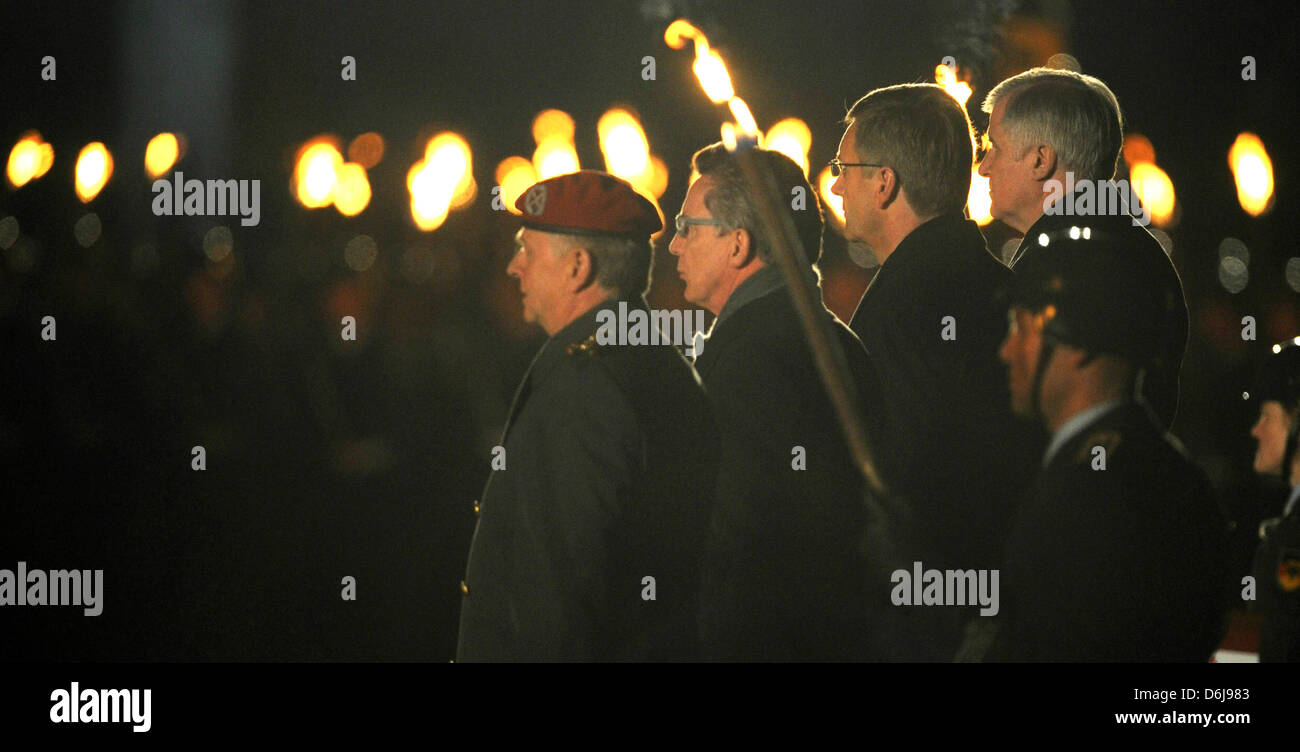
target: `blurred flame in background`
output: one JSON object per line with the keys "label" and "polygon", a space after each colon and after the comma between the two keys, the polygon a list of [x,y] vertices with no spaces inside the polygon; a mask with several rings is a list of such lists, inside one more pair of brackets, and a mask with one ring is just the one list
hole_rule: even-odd
{"label": "blurred flame in background", "polygon": [[1163,170],[1151,162],[1140,162],[1130,167],[1130,183],[1143,205],[1149,209],[1152,223],[1160,227],[1167,227],[1173,219],[1176,202],[1174,187],[1170,178]]}
{"label": "blurred flame in background", "polygon": [[334,188],[338,180],[338,173],[344,162],[333,137],[323,136],[306,142],[298,151],[295,161],[295,169],[293,179],[293,192],[298,201],[306,208],[322,208],[330,205],[333,201]]}
{"label": "blurred flame in background", "polygon": [[436,135],[427,143],[424,158],[413,165],[408,172],[407,179],[412,217],[422,231],[431,231],[441,226],[452,209],[460,208],[472,202],[478,190],[472,174],[472,154],[467,141],[461,135],[451,132],[444,132]]}
{"label": "blurred flame in background", "polygon": [[970,219],[982,226],[989,224],[993,218],[991,214],[991,196],[989,190],[989,179],[979,174],[977,164],[972,168],[970,189],[968,193],[967,209]]}
{"label": "blurred flame in background", "polygon": [[539,180],[578,171],[580,164],[574,143],[574,120],[566,112],[555,109],[541,111],[535,118],[533,124],[533,134],[536,147],[533,156],[533,164]]}
{"label": "blurred flame in background", "polygon": [[515,214],[523,213],[515,207],[515,202],[530,186],[537,182],[537,174],[532,162],[522,157],[516,156],[510,156],[500,162],[497,167],[495,173],[496,182],[501,187],[500,196],[503,203],[508,211]]}
{"label": "blurred flame in background", "polygon": [[113,169],[113,160],[110,153],[102,142],[93,142],[84,146],[79,154],[75,168],[75,180],[77,196],[85,204],[94,199],[110,179]]}
{"label": "blurred flame in background", "polygon": [[[978,174],[978,161],[972,165],[970,187],[968,193],[967,210],[969,217],[979,225],[986,225],[992,221],[988,179]],[[969,82],[969,73],[961,73],[959,67],[942,64],[935,66],[934,78],[937,83],[964,108],[973,92]]]}
{"label": "blurred flame in background", "polygon": [[160,178],[171,170],[180,157],[180,142],[176,135],[168,132],[156,134],[147,144],[144,160],[146,171],[150,178]]}
{"label": "blurred flame in background", "polygon": [[357,215],[367,207],[371,197],[371,188],[364,167],[360,164],[353,162],[342,163],[337,172],[337,181],[333,190],[333,203],[336,209],[342,214],[349,217]]}
{"label": "blurred flame in background", "polygon": [[835,179],[831,173],[831,169],[828,165],[820,173],[817,182],[818,191],[832,213],[842,226],[845,220],[842,197],[832,193],[830,189]]}
{"label": "blurred flame in background", "polygon": [[642,194],[656,203],[666,190],[668,179],[668,170],[663,160],[651,153],[648,140],[640,122],[634,114],[622,108],[610,108],[600,119],[597,126],[598,136],[607,171],[627,181]]}
{"label": "blurred flame in background", "polygon": [[54,156],[52,145],[44,142],[37,131],[29,131],[20,138],[11,151],[8,161],[6,175],[11,186],[16,190],[30,181],[42,177],[52,165]]}
{"label": "blurred flame in background", "polygon": [[1155,162],[1156,154],[1153,144],[1147,137],[1139,133],[1129,133],[1124,140],[1122,154],[1129,167],[1129,183],[1142,205],[1149,209],[1152,225],[1166,229],[1175,223],[1176,195],[1171,179]]}
{"label": "blurred flame in background", "polygon": [[800,119],[791,117],[782,120],[773,125],[766,133],[763,138],[764,145],[789,157],[802,168],[805,178],[809,175],[810,167],[808,157],[812,139],[810,130],[805,122]]}
{"label": "blurred flame in background", "polygon": [[1271,160],[1261,140],[1254,133],[1243,132],[1238,135],[1229,152],[1228,161],[1234,175],[1239,203],[1244,211],[1253,216],[1260,216],[1270,210],[1273,202],[1274,180]]}
{"label": "blurred flame in background", "polygon": [[365,169],[373,169],[382,159],[385,148],[384,139],[376,132],[367,132],[356,136],[348,146],[347,157],[350,162],[355,162]]}
{"label": "blurred flame in background", "polygon": [[[292,180],[292,194],[306,208],[317,209],[332,205],[344,216],[351,217],[361,213],[369,204],[372,192],[364,164],[355,161],[345,162],[334,136],[324,135],[310,140],[299,148],[295,161],[295,168]],[[349,155],[377,160],[382,154],[382,138],[378,146],[379,154],[364,149],[358,150],[359,136],[349,148]],[[378,138],[378,134],[362,134]]]}

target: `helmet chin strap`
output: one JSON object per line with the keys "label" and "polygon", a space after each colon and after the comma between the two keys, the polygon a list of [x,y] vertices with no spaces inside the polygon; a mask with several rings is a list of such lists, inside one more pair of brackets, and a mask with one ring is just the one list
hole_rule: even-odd
{"label": "helmet chin strap", "polygon": [[1300,418],[1292,418],[1286,437],[1280,471],[1280,475],[1283,482],[1290,488],[1291,465],[1296,456],[1297,449],[1300,444]]}
{"label": "helmet chin strap", "polygon": [[1041,420],[1046,418],[1041,406],[1041,389],[1043,380],[1057,343],[1054,337],[1044,334],[1036,367],[1031,389],[1031,414],[1034,419]]}

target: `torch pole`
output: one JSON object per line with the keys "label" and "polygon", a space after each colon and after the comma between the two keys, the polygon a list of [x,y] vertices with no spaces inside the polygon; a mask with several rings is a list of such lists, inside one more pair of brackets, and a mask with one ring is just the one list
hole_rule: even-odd
{"label": "torch pole", "polygon": [[821,314],[820,299],[797,260],[796,252],[801,246],[792,220],[781,204],[781,197],[773,175],[753,154],[758,141],[750,136],[739,136],[734,151],[753,191],[760,222],[768,238],[772,240],[778,262],[789,287],[803,330],[814,356],[818,372],[831,400],[857,469],[877,496],[884,498],[888,491],[878,472],[862,419],[856,388],[847,377],[847,363],[839,341],[833,336],[829,322]]}

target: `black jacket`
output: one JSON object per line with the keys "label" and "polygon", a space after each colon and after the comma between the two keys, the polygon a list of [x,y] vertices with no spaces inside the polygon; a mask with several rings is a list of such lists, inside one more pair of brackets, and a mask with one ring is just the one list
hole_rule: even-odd
{"label": "black jacket", "polygon": [[[479,504],[480,516],[469,555],[460,623],[458,659],[664,660],[697,658],[697,617],[700,564],[716,474],[716,431],[704,393],[692,368],[671,345],[597,346],[597,311],[619,304],[612,299],[580,317],[546,343],[522,382],[505,431],[506,469],[492,472]],[[654,599],[648,599],[648,576],[654,578]],[[628,307],[646,308],[643,300],[632,300]]]}
{"label": "black jacket", "polygon": [[[695,361],[723,434],[716,512],[713,519],[701,617],[701,632],[706,658],[728,660],[848,660],[877,658],[870,622],[874,613],[888,606],[888,584],[870,565],[867,539],[871,502],[854,464],[788,293],[776,269],[768,266],[736,289]],[[865,384],[870,378],[870,368],[861,344],[845,325],[823,308],[822,315],[831,322],[853,378]],[[794,469],[801,453],[807,469]]]}
{"label": "black jacket", "polygon": [[[976,223],[954,215],[934,218],[912,231],[879,268],[853,316],[852,330],[860,336],[879,377],[879,387],[888,422],[885,458],[892,469],[888,480],[906,498],[906,515],[895,522],[897,559],[890,567],[910,570],[918,560],[928,569],[997,569],[1013,504],[1030,482],[1045,439],[1040,428],[1011,414],[1006,371],[997,354],[1007,330],[1007,314],[1000,295],[1012,276],[1010,270],[989,253]],[[909,606],[909,615],[917,622],[894,652],[897,658],[912,660],[948,660],[960,644],[965,612]]]}
{"label": "black jacket", "polygon": [[[1226,552],[1227,530],[1206,477],[1142,402],[1127,402],[1103,413],[1061,445],[1040,475],[1010,535],[1001,582],[1001,608],[988,660],[1020,661],[1208,661],[1222,639],[1228,578]],[[1104,450],[1104,470],[1098,460]]]}
{"label": "black jacket", "polygon": [[1253,570],[1256,580],[1257,606],[1261,614],[1259,653],[1261,662],[1300,662],[1300,502],[1289,513],[1270,523],[1256,553]]}
{"label": "black jacket", "polygon": [[1179,377],[1189,335],[1189,317],[1187,304],[1178,272],[1169,256],[1146,228],[1135,224],[1131,216],[1122,213],[1116,215],[1082,216],[1058,214],[1041,216],[1027,231],[1013,259],[1012,268],[1027,254],[1031,254],[1039,247],[1037,239],[1040,234],[1066,230],[1073,226],[1097,227],[1116,236],[1132,239],[1148,263],[1150,295],[1170,298],[1173,303],[1173,314],[1162,326],[1163,356],[1159,364],[1148,369],[1144,375],[1141,396],[1151,407],[1166,429],[1172,428],[1179,402]]}

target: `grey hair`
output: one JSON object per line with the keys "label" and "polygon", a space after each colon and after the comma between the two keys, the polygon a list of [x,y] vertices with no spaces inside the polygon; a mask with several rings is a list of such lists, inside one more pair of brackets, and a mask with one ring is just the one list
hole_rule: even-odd
{"label": "grey hair", "polygon": [[[755,197],[745,173],[735,155],[719,142],[702,148],[693,155],[692,165],[696,172],[714,181],[704,203],[714,218],[721,220],[726,228],[747,230],[751,238],[755,255],[767,265],[777,264],[776,250],[759,218]],[[754,159],[765,166],[774,178],[779,194],[788,199],[798,188],[806,199],[801,209],[791,207],[788,211],[804,253],[800,265],[815,269],[821,253],[823,222],[818,195],[803,173],[802,168],[786,155],[767,148],[754,148],[751,153]]]}
{"label": "grey hair", "polygon": [[1107,180],[1114,177],[1123,139],[1122,115],[1117,99],[1105,83],[1095,77],[1067,70],[1037,67],[1004,80],[989,92],[982,106],[984,112],[991,113],[998,101],[1006,100],[1002,123],[1020,154],[1039,144],[1051,145],[1062,167],[1082,179]]}
{"label": "grey hair", "polygon": [[621,297],[635,297],[644,295],[650,287],[653,256],[653,248],[648,238],[637,238],[575,235],[569,234],[567,250],[579,248],[587,251],[591,257],[597,284]]}

